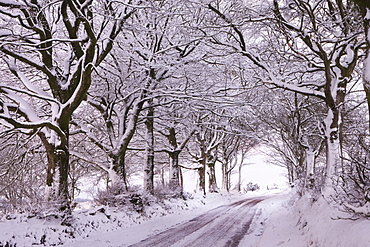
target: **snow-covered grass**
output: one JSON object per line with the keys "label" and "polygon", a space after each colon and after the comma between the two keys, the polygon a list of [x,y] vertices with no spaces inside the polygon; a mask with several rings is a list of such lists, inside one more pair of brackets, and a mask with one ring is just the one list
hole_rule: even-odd
{"label": "snow-covered grass", "polygon": [[71,226],[61,226],[62,219],[55,214],[34,215],[28,214],[22,214],[4,215],[0,220],[0,246],[15,245],[18,247],[35,246],[87,246],[91,247],[96,246],[123,246],[134,243],[150,235],[187,220],[215,207],[233,202],[242,198],[240,194],[220,193],[218,194],[210,194],[205,197],[201,194],[196,194],[187,200],[183,200],[179,198],[170,198],[163,200],[153,200],[146,204],[142,211],[138,212],[131,207],[123,208],[102,206],[94,207],[84,210],[77,210],[73,212],[73,222]]}
{"label": "snow-covered grass", "polygon": [[172,198],[158,201],[152,200],[141,213],[132,209],[101,206],[83,210],[77,210],[73,213],[74,221],[71,227],[61,226],[61,219],[51,214],[47,216],[18,214],[4,216],[0,222],[0,246],[6,246],[6,242],[14,244],[18,247],[29,246],[47,246],[86,247],[105,246],[109,247],[127,246],[138,242],[148,237],[194,218],[211,209],[249,197],[262,196],[267,199],[256,205],[256,214],[247,234],[243,238],[239,246],[246,247],[333,247],[357,247],[370,246],[370,221],[366,219],[351,220],[351,215],[341,211],[336,207],[329,205],[322,197],[315,201],[308,196],[298,197],[294,191],[288,190],[284,192],[270,191],[269,193],[263,192],[249,192],[243,195],[238,193],[227,193],[209,194],[205,197],[201,194],[195,194],[192,199],[185,200]]}
{"label": "snow-covered grass", "polygon": [[359,247],[370,246],[370,221],[366,219],[350,220],[351,216],[335,207],[329,205],[325,199],[321,198],[313,203],[309,196],[304,196],[298,199],[294,191],[267,199],[258,205],[257,213],[250,230],[239,246],[248,247],[269,247],[273,246],[290,247],[306,247],[310,246],[317,247]]}

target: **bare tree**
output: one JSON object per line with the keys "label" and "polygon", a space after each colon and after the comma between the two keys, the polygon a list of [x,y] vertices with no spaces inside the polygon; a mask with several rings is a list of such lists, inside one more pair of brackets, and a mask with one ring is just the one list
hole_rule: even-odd
{"label": "bare tree", "polygon": [[184,102],[177,102],[163,107],[162,116],[158,119],[157,123],[158,127],[156,128],[158,132],[163,136],[165,140],[163,146],[159,151],[167,153],[169,158],[170,173],[169,180],[169,187],[171,191],[175,195],[182,195],[181,175],[180,156],[184,151],[186,146],[192,137],[195,132],[194,126],[191,126],[191,123],[187,117],[190,113],[189,109],[186,109]]}
{"label": "bare tree", "polygon": [[[263,21],[268,24],[262,31],[272,34],[267,38],[275,49],[268,53],[270,49],[266,46],[264,52],[258,52],[262,48],[257,45],[253,49],[253,44],[247,43],[249,33],[243,31],[235,16],[241,12],[233,12],[232,16],[227,15],[218,8],[210,4],[208,8],[218,16],[218,21],[227,25],[227,31],[231,36],[231,40],[221,39],[213,39],[213,43],[226,45],[246,58],[264,73],[260,78],[263,83],[320,99],[324,102],[328,110],[326,118],[322,122],[322,133],[326,140],[327,157],[326,162],[324,192],[328,196],[332,191],[332,179],[337,173],[338,164],[341,164],[341,144],[342,113],[348,86],[351,82],[351,76],[358,60],[359,52],[363,45],[362,41],[358,39],[359,35],[357,27],[356,18],[347,18],[350,14],[356,15],[351,4],[345,4],[341,1],[295,1],[289,4],[282,1],[275,0],[272,7],[274,15],[266,15]],[[261,17],[249,16],[245,25],[254,22],[253,18],[261,21]],[[297,67],[293,66],[294,62],[307,65],[306,69],[302,70]],[[278,64],[270,62],[272,57],[282,62]],[[333,24],[329,27],[325,24],[328,20]],[[304,80],[296,80],[300,74]],[[280,36],[275,36],[273,32],[278,32]],[[273,18],[274,23],[266,21]]]}
{"label": "bare tree", "polygon": [[69,202],[68,179],[70,150],[69,149],[70,122],[73,114],[83,101],[91,84],[91,77],[94,69],[99,66],[109,53],[117,36],[121,31],[124,23],[133,13],[134,9],[117,2],[72,1],[66,0],[47,3],[40,1],[33,0],[29,1],[0,1],[2,34],[0,39],[2,58],[17,81],[16,85],[8,83],[0,85],[0,92],[2,97],[0,118],[7,128],[15,128],[30,134],[37,133],[45,148],[48,160],[48,165],[46,185],[47,190],[46,195],[49,199],[58,198],[58,208],[62,211],[69,210]]}

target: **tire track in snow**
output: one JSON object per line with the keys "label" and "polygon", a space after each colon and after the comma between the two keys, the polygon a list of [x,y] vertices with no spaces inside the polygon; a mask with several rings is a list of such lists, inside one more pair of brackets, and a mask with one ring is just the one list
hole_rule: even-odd
{"label": "tire track in snow", "polygon": [[265,198],[260,198],[256,199],[245,199],[231,204],[218,207],[203,214],[189,221],[152,236],[129,247],[170,247],[174,246],[178,247],[205,246],[210,246],[214,247],[219,246],[224,246],[233,247],[237,246],[248,230],[253,219],[256,210],[253,206],[262,201]]}

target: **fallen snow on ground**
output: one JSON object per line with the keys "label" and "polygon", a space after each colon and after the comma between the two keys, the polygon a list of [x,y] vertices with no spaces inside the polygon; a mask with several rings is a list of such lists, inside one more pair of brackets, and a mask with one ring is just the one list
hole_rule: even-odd
{"label": "fallen snow on ground", "polygon": [[247,234],[241,242],[239,246],[248,247],[270,247],[274,246],[295,247],[303,247],[304,240],[295,220],[294,213],[292,207],[289,203],[290,195],[289,191],[275,196],[263,201],[257,205],[258,207],[255,217]]}
{"label": "fallen snow on ground", "polygon": [[159,202],[154,202],[144,208],[144,212],[138,212],[131,210],[125,210],[112,207],[99,206],[84,210],[78,210],[73,213],[73,223],[71,227],[61,226],[61,218],[51,213],[43,215],[17,214],[3,216],[0,220],[0,246],[6,246],[7,243],[19,247],[38,246],[77,246],[81,247],[86,246],[92,247],[97,246],[127,246],[168,228],[197,216],[204,212],[216,207],[234,202],[246,197],[237,193],[220,193],[216,194],[210,194],[205,197],[201,194],[195,194],[192,199],[185,200],[172,198]]}
{"label": "fallen snow on ground", "polygon": [[64,245],[67,247],[75,247],[73,246],[86,247],[103,246],[110,247],[127,246],[141,241],[152,235],[158,234],[158,233],[196,217],[207,211],[222,205],[229,204],[247,197],[247,195],[241,195],[238,193],[220,193],[216,194],[209,194],[205,197],[201,194],[196,194],[194,199],[187,202],[190,204],[188,210],[183,210],[158,218],[146,221],[132,227],[122,229],[102,234],[98,232],[91,234],[88,238],[75,240]]}
{"label": "fallen snow on ground", "polygon": [[294,192],[290,192],[265,200],[259,204],[256,215],[250,230],[239,246],[248,247],[298,247],[306,247],[310,246],[317,247],[361,247],[370,246],[370,221],[365,219],[349,220],[351,216],[338,209],[341,208],[330,206],[322,197],[313,204],[311,198],[307,197],[298,198]]}
{"label": "fallen snow on ground", "polygon": [[[172,199],[162,204],[153,204],[142,213],[133,212],[129,213],[106,207],[93,208],[74,212],[75,221],[72,228],[60,225],[60,220],[52,215],[41,217],[18,214],[5,216],[0,221],[0,246],[5,246],[5,242],[11,242],[18,247],[29,246],[58,246],[62,245],[68,247],[97,247],[103,246],[107,247],[126,246],[136,243],[146,238],[189,220],[211,209],[249,197],[260,196],[262,193],[247,193],[247,195],[220,193],[218,194],[210,194],[204,197],[200,194],[195,195],[193,199],[185,201]],[[257,205],[256,214],[248,232],[242,240],[239,246],[246,247],[304,247],[308,246],[321,247],[357,247],[370,246],[370,221],[365,219],[351,220],[345,218],[351,217],[332,206],[329,206],[323,198],[313,203],[311,198],[307,197],[298,198],[294,192],[286,191],[282,193],[265,195],[267,199]]]}

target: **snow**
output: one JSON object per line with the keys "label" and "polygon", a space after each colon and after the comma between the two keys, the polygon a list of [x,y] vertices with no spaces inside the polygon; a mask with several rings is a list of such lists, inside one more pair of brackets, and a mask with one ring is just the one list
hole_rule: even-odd
{"label": "snow", "polygon": [[169,228],[196,217],[205,212],[221,205],[228,204],[241,199],[240,195],[236,194],[226,194],[212,194],[204,198],[202,194],[197,194],[195,199],[191,201],[188,201],[188,210],[178,212],[148,221],[143,222],[130,228],[125,228],[102,234],[100,231],[90,235],[88,239],[83,239],[71,242],[64,245],[70,247],[77,246],[81,247],[104,246],[109,246],[113,247],[117,246],[127,246],[138,242],[150,236],[161,232]]}
{"label": "snow", "polygon": [[13,5],[18,6],[18,5],[22,6],[23,5],[18,2],[10,0],[1,0],[0,3],[5,6],[7,5],[11,6],[9,5]]}
{"label": "snow", "polygon": [[26,100],[25,100],[21,97],[15,93],[8,89],[2,88],[2,89],[6,94],[6,95],[18,104],[20,109],[21,110],[23,114],[25,114],[30,121],[38,122],[40,119],[36,114],[29,104],[28,104]]}
{"label": "snow", "polygon": [[240,200],[243,196],[237,193],[221,193],[217,194],[211,194],[205,197],[201,194],[194,195],[194,198],[184,201],[181,199],[169,199],[159,203],[152,202],[150,206],[145,208],[145,212],[136,212],[132,210],[127,210],[110,207],[93,207],[88,210],[78,210],[73,213],[74,219],[73,227],[61,226],[62,219],[51,212],[47,215],[35,215],[19,214],[3,216],[0,220],[0,246],[4,246],[7,242],[16,243],[16,247],[24,247],[34,245],[43,245],[44,242],[46,246],[55,245],[88,247],[101,246],[126,246],[137,242],[153,234],[157,233],[177,224],[191,219],[213,208]]}
{"label": "snow", "polygon": [[351,220],[349,215],[335,207],[329,205],[322,197],[313,203],[309,196],[304,196],[301,198],[297,198],[297,194],[293,190],[268,199],[259,204],[256,216],[252,224],[252,230],[245,237],[239,246],[252,247],[269,247],[273,246],[294,247],[298,246],[335,247],[350,247],[370,246],[370,236],[367,231],[370,229],[370,221],[366,219]]}
{"label": "snow", "polygon": [[368,8],[366,8],[366,16],[364,18],[365,20],[369,20],[370,18],[370,9]]}
{"label": "snow", "polygon": [[280,246],[289,247],[303,246],[304,241],[299,229],[296,225],[295,218],[293,221],[292,217],[295,213],[290,209],[292,208],[289,204],[289,193],[283,194],[264,201],[259,204],[255,218],[252,223],[251,229],[248,235],[247,234],[240,244],[240,246],[251,247],[257,246],[262,247]]}
{"label": "snow", "polygon": [[[304,242],[307,243],[313,243],[313,246],[333,246],[340,247],[351,246],[355,247],[366,246],[370,246],[370,236],[368,233],[368,229],[370,229],[370,222],[365,219],[361,219],[354,221],[349,219],[352,217],[335,207],[328,205],[326,201],[322,197],[314,203],[312,203],[310,198],[306,197],[302,197],[296,204],[296,210],[295,219],[297,224],[303,230]],[[298,222],[297,218],[302,211],[303,215]]]}
{"label": "snow", "polygon": [[291,91],[300,93],[305,95],[309,95],[316,96],[324,99],[325,95],[323,92],[316,90],[311,89],[307,87],[300,87],[296,85],[288,83],[286,83],[281,80],[277,79],[270,71],[269,75],[270,77],[270,81],[265,81],[262,77],[261,79],[266,82],[265,83],[274,85],[280,88],[287,89]]}
{"label": "snow", "polygon": [[[322,196],[315,201],[308,194],[298,198],[296,190],[286,186],[286,175],[283,168],[269,165],[266,155],[262,155],[258,148],[251,152],[243,167],[243,185],[250,182],[260,184],[261,190],[253,192],[248,191],[246,194],[235,192],[228,193],[224,192],[204,195],[200,193],[196,193],[188,200],[170,198],[160,201],[150,198],[148,204],[142,212],[123,207],[91,206],[91,201],[80,203],[73,213],[74,219],[71,227],[61,225],[62,219],[52,212],[34,215],[26,214],[0,215],[0,246],[4,246],[7,242],[16,243],[18,247],[24,247],[33,245],[44,246],[89,247],[108,246],[114,247],[131,245],[163,231],[188,221],[214,208],[247,198],[253,198],[257,196],[268,198],[256,205],[256,213],[248,231],[238,246],[247,247],[267,247],[276,246],[289,247],[306,246],[327,247],[370,246],[370,236],[367,231],[370,227],[370,221],[362,218],[351,219],[351,215],[328,203]],[[274,184],[281,189],[270,190]],[[188,179],[194,179],[190,175]]]}
{"label": "snow", "polygon": [[351,220],[349,215],[328,204],[322,197],[314,202],[309,196],[297,197],[297,193],[293,190],[286,190],[282,192],[267,193],[255,192],[244,195],[236,193],[226,193],[210,194],[205,197],[199,193],[191,200],[183,201],[174,199],[167,202],[167,206],[156,204],[147,209],[145,217],[138,213],[124,216],[123,212],[112,208],[102,207],[74,212],[75,220],[73,238],[71,228],[60,225],[61,220],[51,214],[46,217],[31,217],[24,215],[12,215],[2,218],[0,222],[0,245],[11,239],[17,243],[17,247],[36,245],[43,241],[48,246],[52,244],[61,245],[68,247],[121,246],[128,246],[198,216],[207,211],[222,205],[229,204],[247,197],[253,198],[262,194],[268,198],[257,205],[256,214],[249,230],[238,246],[247,247],[269,247],[273,246],[294,247],[298,246],[337,247],[350,247],[370,246],[370,236],[367,231],[370,227],[370,221],[363,219]]}

